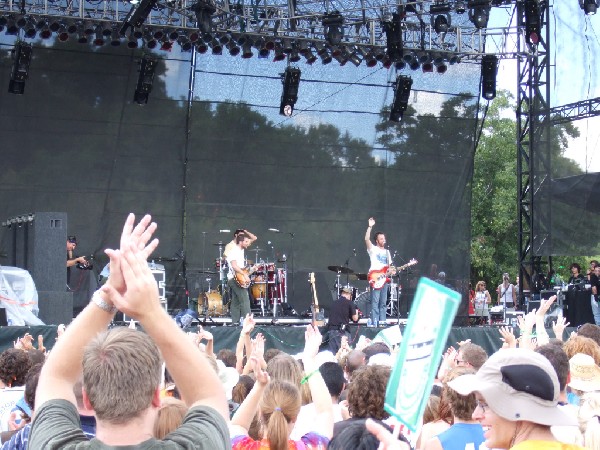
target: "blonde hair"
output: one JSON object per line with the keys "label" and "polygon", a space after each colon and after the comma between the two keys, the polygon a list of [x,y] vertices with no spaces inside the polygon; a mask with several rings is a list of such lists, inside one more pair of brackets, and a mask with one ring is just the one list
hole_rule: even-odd
{"label": "blonde hair", "polygon": [[170,397],[164,397],[161,402],[161,407],[159,408],[154,427],[154,437],[159,440],[164,439],[166,435],[175,430],[181,425],[188,410],[187,406],[182,400]]}
{"label": "blonde hair", "polygon": [[289,434],[288,427],[289,423],[295,422],[299,413],[301,405],[301,397],[298,388],[290,382],[278,380],[274,380],[269,383],[265,389],[259,405],[259,410],[263,428],[263,432],[266,432],[270,450],[288,450],[288,445]]}
{"label": "blonde hair", "polygon": [[300,391],[302,400],[302,404],[308,404],[312,402],[310,391],[307,383],[302,386],[301,381],[304,375],[302,367],[299,362],[289,355],[282,352],[270,360],[267,365],[267,371],[272,380],[282,380],[287,381],[295,385]]}
{"label": "blonde hair", "polygon": [[150,405],[160,382],[162,365],[160,355],[157,347],[147,334],[127,327],[117,327],[100,334],[88,344],[84,351],[83,362],[83,385],[98,420],[116,424],[121,424],[141,415]]}
{"label": "blonde hair", "polygon": [[581,403],[578,412],[578,417],[580,429],[584,439],[584,447],[591,450],[595,450],[600,448],[600,423],[599,419],[600,413],[600,392],[592,392],[584,395],[581,399]]}
{"label": "blonde hair", "polygon": [[583,353],[592,357],[596,365],[600,365],[600,347],[593,339],[586,337],[576,335],[571,337],[563,344],[563,348],[569,359],[571,359],[575,354],[579,353]]}

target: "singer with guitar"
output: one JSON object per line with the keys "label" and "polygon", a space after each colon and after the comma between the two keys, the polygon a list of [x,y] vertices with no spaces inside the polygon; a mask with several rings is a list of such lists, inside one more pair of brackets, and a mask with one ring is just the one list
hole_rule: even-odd
{"label": "singer with guitar", "polygon": [[248,248],[252,240],[249,236],[242,232],[237,235],[235,239],[235,244],[228,253],[226,257],[228,265],[228,280],[227,285],[231,290],[230,312],[233,326],[239,324],[240,318],[245,316],[250,313],[250,303],[248,289],[250,282],[249,272],[244,268],[245,260],[245,255],[244,250]]}
{"label": "singer with guitar", "polygon": [[[383,232],[376,232],[374,236],[375,246],[371,241],[371,235],[372,229],[375,224],[375,219],[371,217],[368,221],[368,226],[365,236],[365,241],[370,260],[370,268],[368,272],[379,271],[392,265],[392,258],[390,252],[385,248],[386,240],[385,236]],[[380,287],[372,286],[370,294],[371,313],[371,317],[373,324],[378,324],[385,325],[386,321],[387,299],[389,287],[389,282],[386,278]],[[392,266],[389,275],[395,275],[395,270]]]}

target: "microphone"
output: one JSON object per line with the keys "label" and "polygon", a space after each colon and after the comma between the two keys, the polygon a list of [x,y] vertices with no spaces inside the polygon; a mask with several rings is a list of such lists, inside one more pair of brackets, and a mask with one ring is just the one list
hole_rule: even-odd
{"label": "microphone", "polygon": [[268,231],[271,231],[276,233],[280,233],[280,230],[279,230],[275,228],[268,228]]}
{"label": "microphone", "polygon": [[356,249],[353,249],[353,252],[354,256],[357,256]]}
{"label": "microphone", "polygon": [[218,231],[221,233],[228,233],[232,231],[229,229],[222,229]]}

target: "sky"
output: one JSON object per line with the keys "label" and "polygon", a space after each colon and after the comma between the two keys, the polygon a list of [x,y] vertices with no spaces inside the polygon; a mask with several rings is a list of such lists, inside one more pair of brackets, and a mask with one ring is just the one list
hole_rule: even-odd
{"label": "sky", "polygon": [[[589,99],[600,97],[600,75],[597,70],[598,64],[596,59],[600,53],[600,13],[587,17],[580,8],[577,0],[560,0],[553,3],[551,11],[551,45],[550,49],[552,69],[551,74],[551,106],[554,107]],[[578,163],[583,171],[590,172],[600,172],[600,115],[592,118],[579,120],[572,122],[580,132],[580,137],[571,140],[565,155]],[[498,71],[497,88],[509,90],[516,96],[517,74],[517,60],[502,60]],[[514,19],[510,10],[493,8],[489,27],[505,27]]]}

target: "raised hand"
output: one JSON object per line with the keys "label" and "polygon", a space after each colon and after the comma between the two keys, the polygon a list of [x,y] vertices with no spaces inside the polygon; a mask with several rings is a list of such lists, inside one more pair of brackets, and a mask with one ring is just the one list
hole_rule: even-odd
{"label": "raised hand", "polygon": [[122,231],[120,242],[120,250],[107,249],[106,252],[110,259],[110,275],[107,284],[109,284],[121,294],[123,294],[126,287],[120,266],[120,261],[117,257],[118,252],[122,252],[131,245],[142,254],[145,261],[158,245],[158,239],[150,240],[157,227],[156,223],[151,222],[151,215],[145,215],[134,228],[135,219],[135,215],[130,213],[127,218]]}
{"label": "raised hand", "polygon": [[373,227],[375,224],[376,223],[374,217],[373,219],[372,217],[368,219],[368,225],[369,227]]}
{"label": "raised hand", "polygon": [[307,325],[305,333],[305,345],[303,355],[303,359],[310,358],[314,358],[318,354],[320,346],[322,342],[322,337],[317,326]]}
{"label": "raised hand", "polygon": [[517,346],[517,341],[515,336],[513,332],[513,327],[503,326],[499,328],[499,331],[501,335],[501,340],[510,348],[516,348]]}
{"label": "raised hand", "polygon": [[250,314],[247,314],[243,321],[242,332],[242,334],[250,334],[254,328],[256,323],[252,314],[248,313]]}
{"label": "raised hand", "polygon": [[556,301],[557,297],[558,296],[554,295],[547,300],[546,301],[542,299],[540,302],[540,308],[536,311],[536,315],[539,319],[540,316],[542,319],[546,316],[545,315],[553,303]]}
{"label": "raised hand", "polygon": [[556,318],[558,319],[552,323],[552,328],[555,334],[556,338],[562,341],[565,328],[571,324],[565,320],[567,319],[563,315],[563,317]]}

